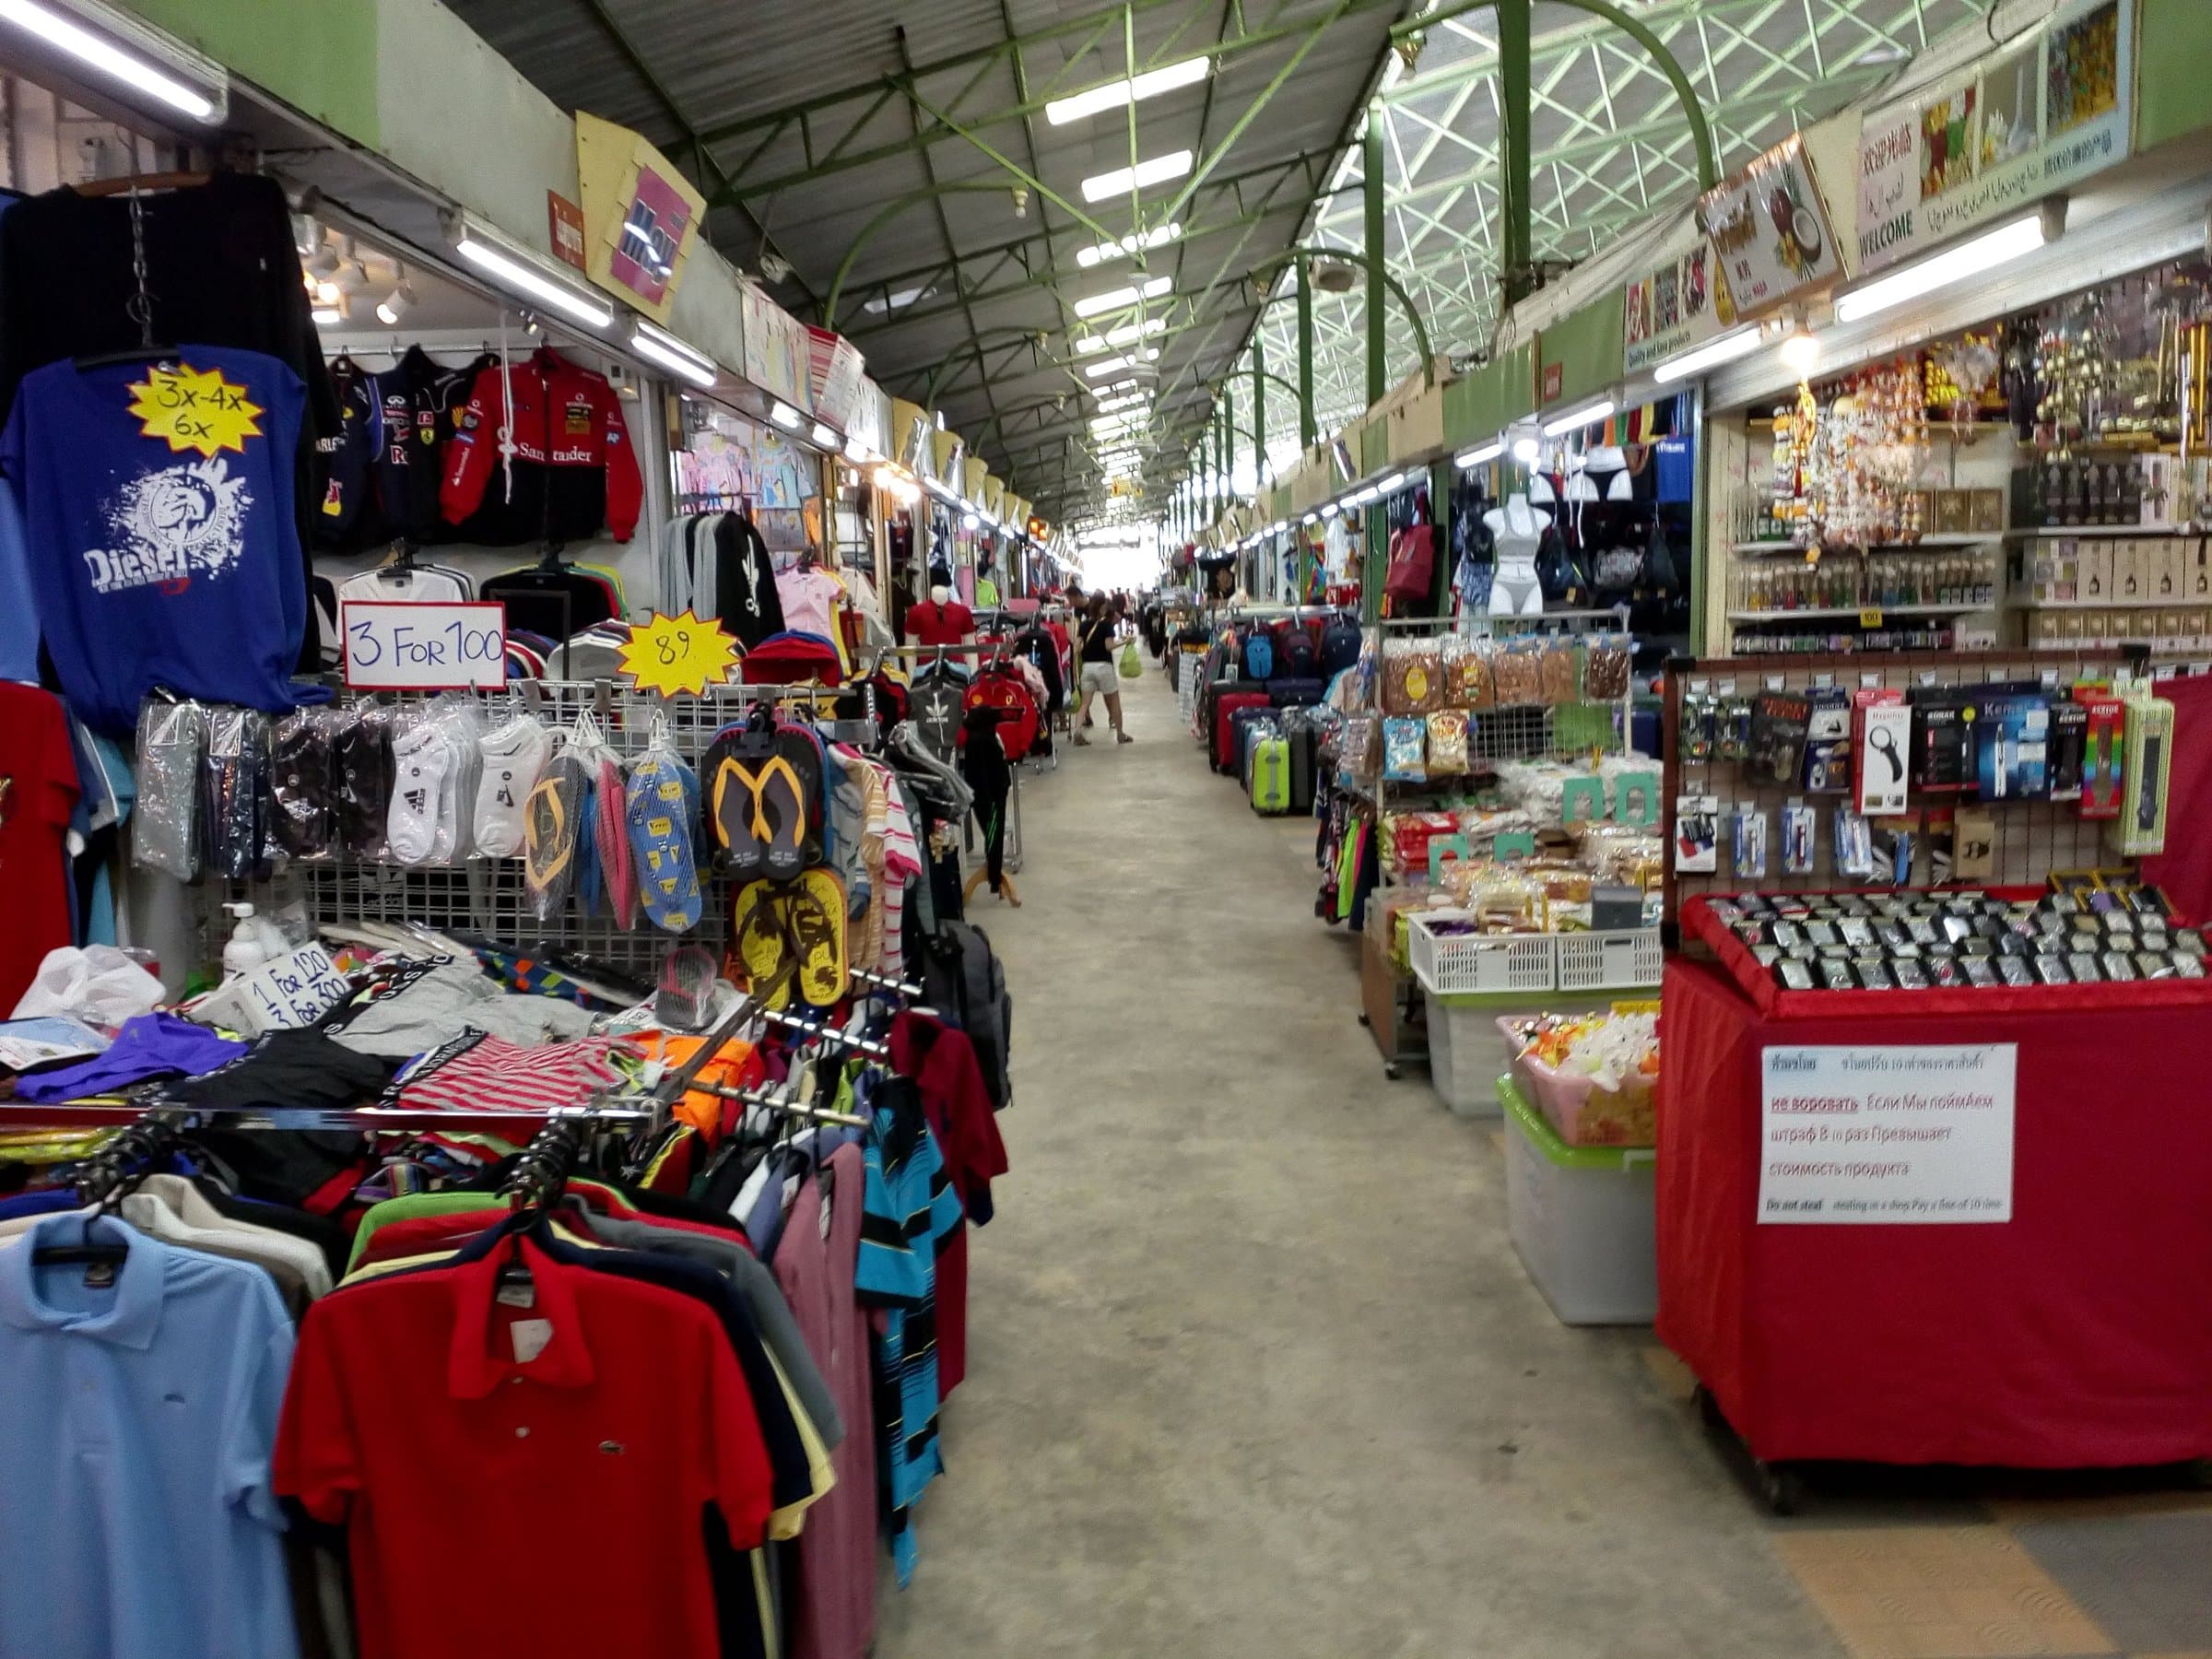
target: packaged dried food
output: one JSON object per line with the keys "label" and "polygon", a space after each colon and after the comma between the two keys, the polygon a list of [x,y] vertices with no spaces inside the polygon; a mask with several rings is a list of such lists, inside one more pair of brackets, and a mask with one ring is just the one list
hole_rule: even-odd
{"label": "packaged dried food", "polygon": [[1582,654],[1580,647],[1571,641],[1560,641],[1545,647],[1540,665],[1541,700],[1547,705],[1554,706],[1580,701],[1582,698]]}
{"label": "packaged dried food", "polygon": [[1583,665],[1583,697],[1590,701],[1613,701],[1628,696],[1631,669],[1631,656],[1629,641],[1618,636],[1604,636],[1590,641],[1585,651]]}
{"label": "packaged dried food", "polygon": [[1542,703],[1543,700],[1539,646],[1535,641],[1516,641],[1491,656],[1496,705],[1505,707]]}
{"label": "packaged dried food", "polygon": [[1394,716],[1383,719],[1383,776],[1387,781],[1413,782],[1425,782],[1428,776],[1426,762],[1426,720],[1416,716]]}
{"label": "packaged dried food", "polygon": [[1384,712],[1395,715],[1424,715],[1445,705],[1445,679],[1441,642],[1435,639],[1400,639],[1387,641],[1382,656]]}
{"label": "packaged dried food", "polygon": [[1450,706],[1464,709],[1488,707],[1496,701],[1488,660],[1489,641],[1454,635],[1444,639],[1442,649],[1446,682],[1445,700]]}
{"label": "packaged dried food", "polygon": [[1427,760],[1429,775],[1432,777],[1464,775],[1469,769],[1468,720],[1464,710],[1441,710],[1427,716]]}

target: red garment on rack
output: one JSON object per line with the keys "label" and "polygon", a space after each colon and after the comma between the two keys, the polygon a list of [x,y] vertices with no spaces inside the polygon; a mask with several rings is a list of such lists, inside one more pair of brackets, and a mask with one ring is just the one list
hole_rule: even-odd
{"label": "red garment on rack", "polygon": [[[1006,1154],[971,1042],[960,1030],[908,1010],[894,1019],[889,1037],[894,1069],[915,1083],[932,1133],[968,1220],[981,1227],[993,1217],[991,1180],[1008,1171]],[[966,1226],[960,1227],[947,1242],[938,1258],[936,1291],[939,1399],[946,1398],[964,1377],[967,1270]]]}

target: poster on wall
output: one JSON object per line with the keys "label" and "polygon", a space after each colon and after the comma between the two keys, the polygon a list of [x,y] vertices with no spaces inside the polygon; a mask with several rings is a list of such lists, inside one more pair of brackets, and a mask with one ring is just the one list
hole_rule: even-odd
{"label": "poster on wall", "polygon": [[1762,1145],[1758,1218],[1761,1224],[1947,1224],[2007,1222],[2012,1217],[2017,1044],[1891,1046],[1775,1045],[1760,1053]]}
{"label": "poster on wall", "polygon": [[815,410],[808,371],[808,331],[750,284],[741,286],[747,379],[807,414]]}
{"label": "poster on wall", "polygon": [[1879,270],[1978,225],[2033,207],[2042,197],[2121,161],[2129,152],[2135,67],[2135,7],[2131,0],[2074,0],[2017,51],[1863,117],[1858,155],[1858,268],[1862,274]]}
{"label": "poster on wall", "polygon": [[1630,282],[1624,292],[1624,369],[1632,373],[1706,342],[1734,324],[1734,314],[1728,290],[1712,283],[1711,245],[1701,241],[1697,246]]}
{"label": "poster on wall", "polygon": [[1840,251],[1800,134],[1794,134],[1757,157],[1745,170],[1700,196],[1697,220],[1711,241],[1735,316],[1748,320],[1766,313],[1796,294],[1837,283],[1844,274]]}
{"label": "poster on wall", "polygon": [[799,510],[808,499],[818,493],[818,461],[813,453],[772,428],[759,428],[754,448],[757,459],[757,505],[763,510]]}

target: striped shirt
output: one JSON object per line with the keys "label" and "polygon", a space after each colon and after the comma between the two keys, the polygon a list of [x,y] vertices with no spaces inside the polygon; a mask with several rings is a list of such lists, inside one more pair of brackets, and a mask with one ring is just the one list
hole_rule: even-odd
{"label": "striped shirt", "polygon": [[877,1086],[864,1148],[866,1178],[854,1290],[862,1302],[886,1311],[875,1353],[875,1387],[881,1472],[888,1495],[890,1540],[899,1583],[911,1583],[916,1557],[912,1508],[943,1467],[937,1439],[938,1390],[935,1286],[937,1248],[959,1228],[963,1213],[912,1083],[893,1077]]}
{"label": "striped shirt", "polygon": [[624,1081],[617,1058],[635,1059],[643,1052],[635,1043],[618,1039],[583,1038],[525,1048],[481,1032],[470,1031],[423,1056],[387,1090],[384,1103],[410,1109],[535,1114],[583,1106],[594,1095]]}

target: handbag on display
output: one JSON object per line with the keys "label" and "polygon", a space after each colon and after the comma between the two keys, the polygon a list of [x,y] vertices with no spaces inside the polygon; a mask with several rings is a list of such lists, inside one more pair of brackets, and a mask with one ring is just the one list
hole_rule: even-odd
{"label": "handbag on display", "polygon": [[1416,524],[1395,533],[1392,538],[1390,557],[1384,581],[1384,596],[1398,605],[1410,607],[1427,604],[1433,591],[1434,571],[1434,526],[1426,524]]}

